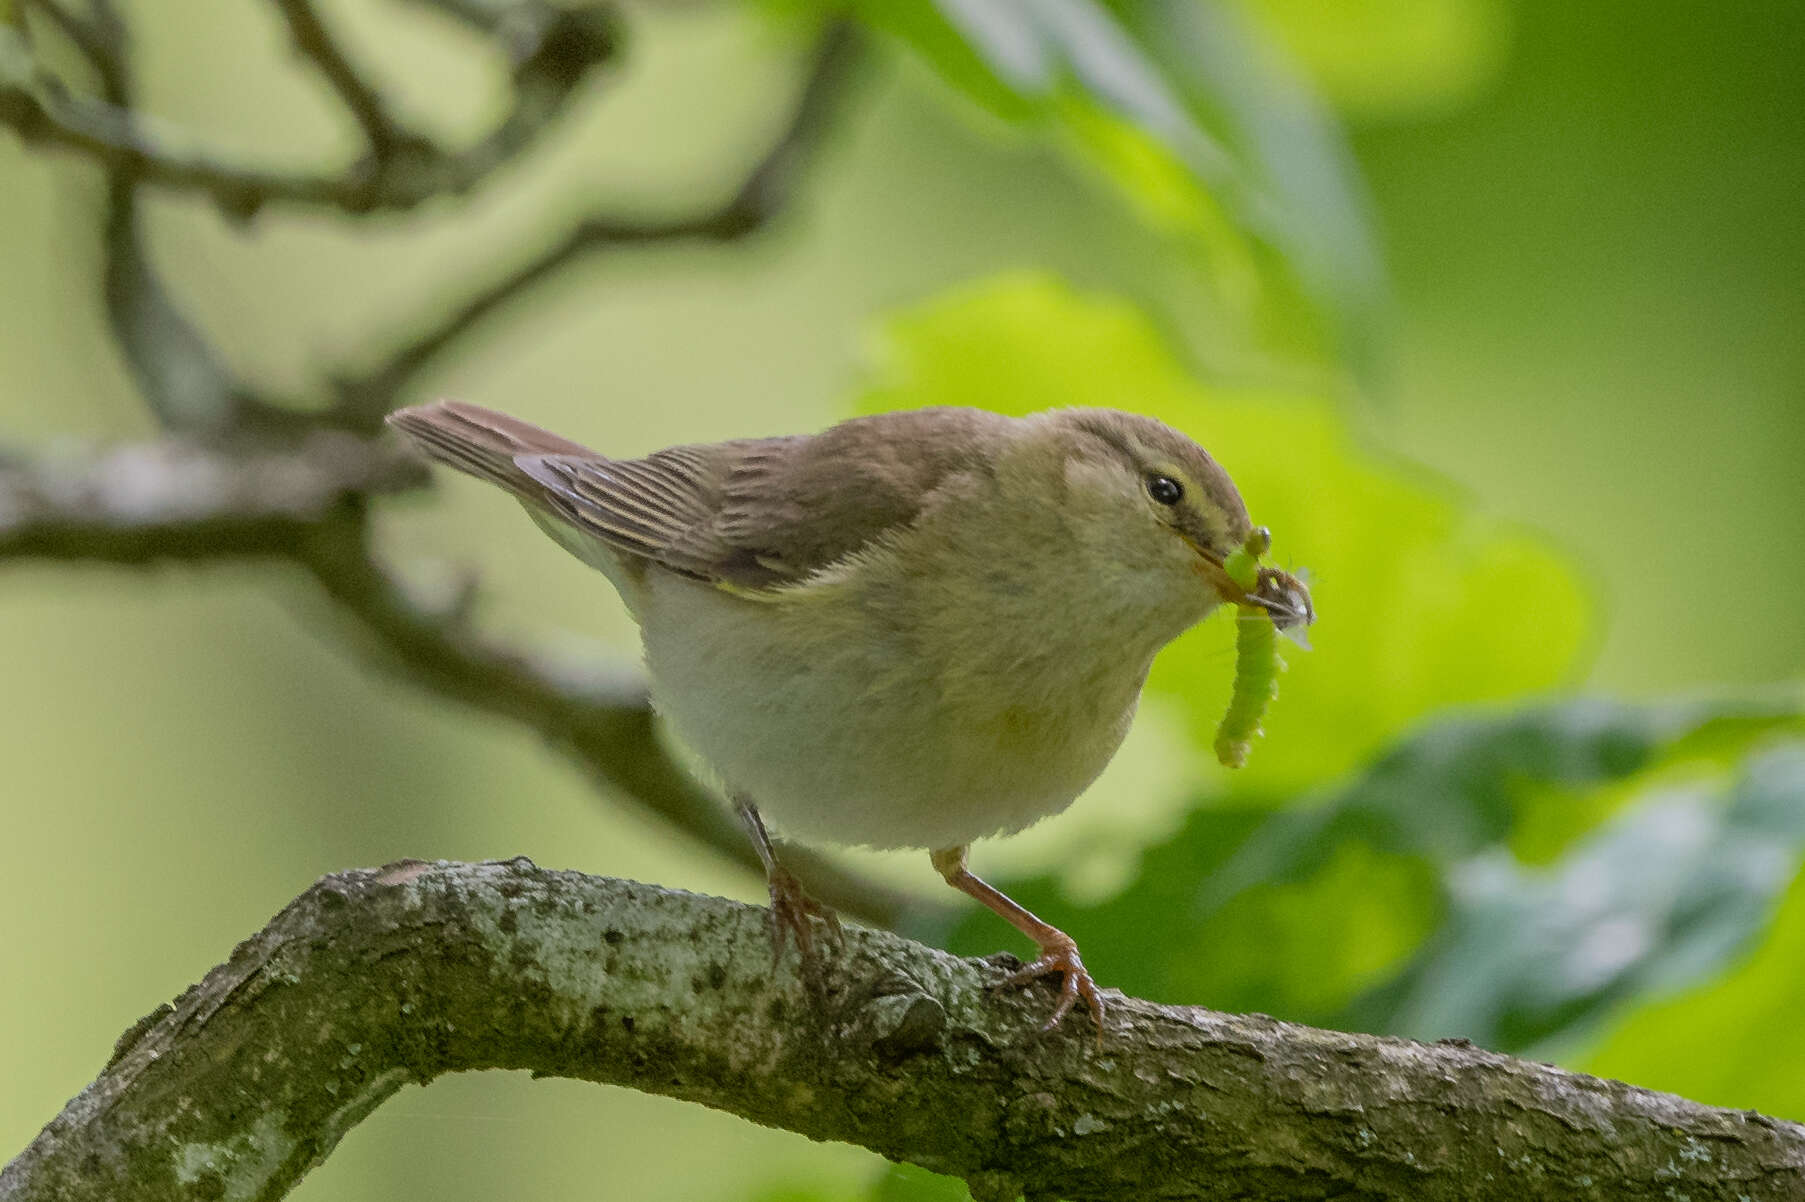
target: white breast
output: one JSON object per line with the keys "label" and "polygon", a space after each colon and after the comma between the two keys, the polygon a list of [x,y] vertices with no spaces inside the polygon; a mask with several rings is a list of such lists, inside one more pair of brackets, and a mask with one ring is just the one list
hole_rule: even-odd
{"label": "white breast", "polygon": [[644,635],[657,706],[678,735],[720,774],[729,789],[747,794],[777,826],[806,839],[885,847],[948,847],[1023,827],[1066,807],[1099,774],[1126,732],[1146,667],[1123,665],[1085,687],[1044,688],[1044,680],[1002,681],[983,704],[973,705],[965,672],[892,631],[852,630],[835,607],[811,600],[779,604],[746,601],[691,581],[662,576]]}
{"label": "white breast", "polygon": [[[1200,595],[1178,613],[1149,615],[1141,608],[1113,604],[1122,582],[1085,577],[1082,568],[1012,539],[989,548],[935,541],[931,530],[924,541],[943,550],[881,548],[775,600],[750,599],[664,572],[650,574],[640,615],[656,703],[676,734],[779,827],[801,838],[878,847],[949,847],[1022,828],[1067,807],[1102,771],[1126,734],[1152,655],[1207,608]],[[1105,605],[1086,588],[1108,592]],[[1067,601],[1048,609],[1039,598]]]}

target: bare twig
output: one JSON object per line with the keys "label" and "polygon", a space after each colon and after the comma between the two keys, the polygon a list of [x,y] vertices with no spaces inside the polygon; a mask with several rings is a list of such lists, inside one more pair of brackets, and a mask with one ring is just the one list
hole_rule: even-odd
{"label": "bare twig", "polygon": [[788,123],[727,200],[709,211],[675,219],[638,220],[593,216],[582,221],[549,244],[473,290],[434,319],[414,324],[423,329],[372,369],[337,381],[339,418],[355,428],[373,429],[395,404],[399,395],[433,360],[485,318],[590,252],[619,247],[690,241],[731,241],[763,229],[785,205],[802,162],[819,141],[856,58],[857,39],[851,22],[841,21],[829,25],[812,55],[810,68]]}
{"label": "bare twig", "polygon": [[[130,172],[118,167],[107,170],[107,199],[101,239],[104,258],[102,298],[110,327],[139,390],[165,427],[180,430],[219,433],[239,422],[247,413],[242,391],[208,340],[175,304],[151,263],[141,235],[135,181]],[[128,30],[109,0],[95,0],[89,17],[78,17],[53,0],[32,0],[86,60],[107,103],[124,111],[133,99]]]}
{"label": "bare twig", "polygon": [[94,65],[115,59],[122,30],[119,17],[109,0],[96,0],[88,17],[77,16],[56,0],[20,0],[21,8],[34,8],[44,13],[55,27],[71,40],[81,54]]}
{"label": "bare twig", "polygon": [[425,476],[416,462],[393,447],[323,430],[290,449],[231,450],[175,440],[114,448],[86,457],[45,458],[31,463],[0,466],[0,560],[31,558],[133,564],[182,559],[212,559],[261,554],[291,554],[304,532],[370,496],[421,485]]}
{"label": "bare twig", "polygon": [[[0,556],[131,562],[273,554],[295,560],[366,631],[385,662],[416,683],[536,728],[598,780],[750,869],[759,864],[722,805],[693,782],[658,742],[641,680],[606,668],[584,671],[495,645],[470,629],[453,609],[426,604],[391,579],[370,551],[362,498],[418,480],[417,470],[348,435],[309,434],[309,426],[338,416],[286,413],[232,378],[207,340],[168,296],[139,236],[136,199],[142,176],[124,161],[111,162],[105,236],[107,309],[116,338],[145,396],[166,426],[204,432],[219,444],[211,450],[180,442],[0,474]],[[847,69],[851,33],[838,25],[824,40],[793,119],[729,201],[712,213],[659,225],[592,224],[586,238],[620,243],[682,237],[732,238],[760,226],[783,201],[797,159],[821,129],[830,90]],[[519,97],[528,112],[536,78],[568,68],[571,87],[590,58],[557,50],[560,41],[611,38],[605,16],[562,13],[535,3],[491,6],[476,0],[420,0],[514,47],[522,62]],[[92,18],[78,18],[51,0],[32,0],[91,61],[106,101],[124,113],[132,104],[127,32],[105,0],[98,0]],[[874,922],[898,923],[909,900],[799,848],[787,856],[822,900]],[[356,73],[305,0],[278,0],[299,43],[331,78]],[[428,350],[403,351],[391,387],[475,321],[474,312],[436,333]],[[369,475],[301,472],[299,466],[336,455]],[[375,92],[365,88],[362,101],[366,122],[377,122]],[[273,435],[303,439],[299,450],[271,449]],[[297,470],[314,491],[288,487]],[[272,491],[267,499],[254,494],[260,477]],[[384,116],[385,136],[403,134]],[[537,116],[515,131],[526,137]]]}
{"label": "bare twig", "polygon": [[[643,684],[636,676],[605,670],[584,672],[497,646],[468,629],[457,613],[421,603],[387,575],[369,548],[360,504],[277,524],[258,514],[255,499],[231,494],[184,516],[178,508],[165,522],[118,521],[115,513],[56,515],[40,503],[32,529],[0,547],[0,553],[128,561],[276,553],[296,560],[371,637],[384,662],[415,683],[537,728],[599,782],[639,803],[727,857],[757,870],[758,860],[722,805],[693,782],[658,742]],[[137,178],[122,166],[109,170],[109,208],[105,231],[107,308],[116,337],[143,392],[165,424],[241,441],[258,431],[292,437],[318,418],[285,413],[231,379],[206,340],[168,296],[138,234]],[[682,234],[620,228],[620,241],[653,240],[660,236],[729,236],[762,223],[781,199],[781,181],[821,122],[826,89],[845,64],[849,36],[840,31],[826,39],[796,115],[726,207],[705,217],[664,227]],[[823,901],[869,920],[894,926],[909,906],[906,896],[863,879],[832,861],[795,848],[785,855]],[[89,23],[56,9],[53,17],[92,61],[108,100],[124,108],[132,100],[124,29],[104,6]],[[500,35],[522,8],[488,11],[468,0],[422,0]],[[98,489],[118,463],[108,460],[85,471]],[[166,461],[199,467],[190,447]],[[461,333],[467,322],[439,334],[435,349]],[[231,461],[221,451],[214,475],[228,471]],[[172,479],[162,483],[173,496],[183,485]]]}
{"label": "bare twig", "polygon": [[[488,135],[463,151],[443,154],[421,139],[404,140],[385,114],[380,118],[383,134],[374,133],[374,91],[359,81],[353,106],[371,139],[386,138],[389,149],[412,152],[373,155],[340,174],[274,171],[193,146],[191,140],[161,124],[152,124],[116,98],[78,98],[38,67],[16,38],[0,56],[0,124],[10,125],[24,141],[82,153],[139,182],[207,194],[228,215],[247,220],[269,203],[330,207],[353,213],[409,209],[434,196],[464,193],[533,142],[552,122],[592,69],[614,58],[620,29],[610,9],[568,10],[530,1],[509,9],[507,20],[496,20],[514,64],[514,98],[510,110]],[[337,51],[310,51],[342,94],[355,72]],[[42,8],[55,8],[46,0],[32,0]],[[303,6],[287,0],[284,11]],[[341,67],[347,82],[334,76]]]}
{"label": "bare twig", "polygon": [[141,394],[166,429],[220,433],[239,423],[246,415],[246,394],[207,338],[177,305],[152,264],[142,233],[136,185],[123,171],[108,174],[106,219],[102,231],[104,304],[109,326]]}
{"label": "bare twig", "polygon": [[518,860],[481,865],[405,863],[323,878],[199,984],[125,1033],[107,1069],[0,1174],[0,1202],[280,1197],[400,1086],[467,1069],[505,1068],[605,1082],[691,1100],[814,1138],[846,1141],[967,1180],[979,1202],[1013,1199],[1364,1199],[1370,1202],[1589,1202],[1682,1197],[1695,1202],[1794,1202],[1805,1195],[1805,1126],[1722,1109],[1450,1043],[1426,1045],[1113,997],[1102,1051],[1082,1023],[1040,1036],[1048,992],[993,992],[1002,964],[959,959],[885,933],[853,930],[812,997],[788,967],[772,972],[762,910],[716,899],[538,868]]}
{"label": "bare twig", "polygon": [[362,130],[373,156],[380,160],[390,158],[405,148],[433,154],[436,150],[417,133],[407,129],[393,116],[378,90],[357,70],[338,41],[319,16],[311,0],[273,0],[288,25],[297,49],[313,61]]}

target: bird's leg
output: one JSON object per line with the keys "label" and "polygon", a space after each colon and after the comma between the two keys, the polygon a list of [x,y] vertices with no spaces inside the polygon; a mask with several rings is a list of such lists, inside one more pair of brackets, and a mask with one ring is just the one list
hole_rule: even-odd
{"label": "bird's leg", "polygon": [[966,869],[966,846],[931,851],[931,861],[949,885],[971,896],[1013,925],[1035,943],[1041,953],[1036,960],[998,984],[998,988],[1017,986],[1056,973],[1062,977],[1059,1001],[1042,1030],[1052,1030],[1081,998],[1090,1011],[1097,1029],[1099,1045],[1103,1035],[1105,1006],[1095,982],[1083,965],[1074,939],[1044,921]]}
{"label": "bird's leg", "polygon": [[734,802],[739,817],[766,871],[772,914],[773,965],[781,962],[786,934],[793,935],[805,974],[812,981],[819,981],[819,963],[816,956],[811,919],[820,919],[825,923],[836,946],[844,947],[844,934],[837,915],[833,910],[809,897],[799,880],[779,860],[759,813],[748,797],[736,796]]}

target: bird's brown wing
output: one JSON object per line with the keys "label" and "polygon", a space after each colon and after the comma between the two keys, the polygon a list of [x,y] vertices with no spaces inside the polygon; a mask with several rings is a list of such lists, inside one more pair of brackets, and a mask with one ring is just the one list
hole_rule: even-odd
{"label": "bird's brown wing", "polygon": [[760,590],[798,581],[913,522],[955,482],[987,474],[997,442],[1012,426],[1011,419],[970,409],[931,409],[854,419],[820,434],[677,446],[640,459],[614,460],[518,419],[473,405],[443,401],[395,412],[388,421],[437,460],[505,488],[531,507],[625,554],[698,579]]}
{"label": "bird's brown wing", "polygon": [[544,489],[544,504],[565,522],[621,551],[683,574],[706,580],[759,587],[773,582],[752,551],[735,546],[722,535],[720,527],[735,466],[743,460],[782,454],[787,438],[671,448],[637,460],[613,460],[594,455],[543,454],[517,457],[516,466]]}
{"label": "bird's brown wing", "polygon": [[1011,425],[1010,419],[973,410],[937,409],[853,419],[821,434],[674,447],[637,460],[612,460],[590,453],[530,453],[511,456],[513,465],[542,489],[540,504],[570,524],[617,549],[693,577],[750,589],[766,589],[798,581],[911,523],[940,497],[950,482],[988,473],[994,440]]}

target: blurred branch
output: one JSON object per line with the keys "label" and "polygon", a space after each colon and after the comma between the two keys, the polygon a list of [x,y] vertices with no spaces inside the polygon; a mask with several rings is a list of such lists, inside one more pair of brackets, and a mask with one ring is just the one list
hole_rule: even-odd
{"label": "blurred branch", "polygon": [[[90,17],[77,17],[56,0],[18,0],[20,6],[18,15],[21,19],[27,9],[42,11],[53,25],[72,41],[79,52],[105,74],[105,64],[110,64],[116,57],[116,51],[122,36],[122,24],[110,0],[92,0]],[[36,65],[29,60],[29,44],[15,42],[9,49],[15,47],[27,56],[14,63],[34,70]],[[112,103],[118,103],[112,91],[103,89],[103,95]],[[21,20],[16,27],[22,32],[27,28]]]}
{"label": "blurred branch", "polygon": [[[109,326],[139,390],[165,427],[216,433],[226,430],[246,415],[242,393],[211,344],[173,301],[151,263],[141,235],[134,175],[116,166],[106,172],[107,198],[101,237],[103,256],[102,295]],[[123,110],[133,101],[128,30],[110,0],[93,0],[90,17],[78,17],[52,0],[32,0],[88,62],[106,102]]]}
{"label": "blurred branch", "polygon": [[394,350],[376,368],[337,381],[338,411],[347,423],[359,429],[374,429],[402,391],[424,368],[483,319],[589,253],[615,247],[691,241],[733,241],[764,229],[787,203],[802,166],[823,135],[858,55],[854,24],[843,20],[829,24],[816,47],[796,104],[783,130],[725,202],[706,212],[679,218],[635,220],[600,216],[586,218],[545,247],[478,286],[433,319],[411,324],[423,331]]}
{"label": "blurred branch", "polygon": [[[420,468],[380,444],[324,429],[341,415],[283,410],[234,379],[207,338],[174,303],[149,257],[139,229],[137,188],[156,175],[131,157],[105,156],[109,200],[103,233],[105,305],[114,335],[143,395],[166,427],[207,434],[209,445],[177,440],[58,463],[23,464],[0,472],[0,559],[29,557],[126,563],[268,555],[294,560],[364,629],[388,666],[407,681],[532,726],[595,778],[737,862],[763,873],[752,849],[723,805],[694,783],[658,742],[642,681],[621,672],[579,670],[496,645],[469,628],[457,604],[429,604],[390,578],[368,544],[364,499],[421,482]],[[829,95],[850,65],[851,28],[836,24],[824,39],[794,115],[730,200],[711,214],[664,223],[587,222],[581,241],[505,283],[389,362],[384,378],[393,389],[488,310],[589,245],[703,237],[727,240],[762,226],[786,199],[798,161],[825,121]],[[490,137],[492,149],[531,135],[586,69],[614,52],[613,18],[596,9],[566,12],[535,2],[490,5],[482,0],[416,0],[514,48],[518,114],[540,113]],[[300,49],[317,64],[364,126],[375,158],[423,154],[359,76],[307,0],[276,0]],[[133,104],[128,32],[108,0],[95,0],[90,16],[79,17],[53,0],[30,0],[90,63],[106,103],[123,115]],[[824,902],[874,922],[894,926],[910,906],[908,898],[799,848],[785,856]],[[15,44],[0,39],[0,120],[6,116],[6,51]],[[456,157],[474,164],[477,149]]]}
{"label": "blurred branch", "polygon": [[276,7],[288,25],[297,49],[313,61],[363,131],[371,153],[378,160],[390,159],[404,147],[430,152],[432,148],[420,136],[405,128],[393,117],[381,95],[354,67],[342,46],[320,18],[310,0],[274,0]]}
{"label": "blurred branch", "polygon": [[883,933],[852,930],[813,994],[768,959],[764,910],[617,880],[545,871],[518,860],[490,865],[402,863],[323,878],[197,984],[123,1035],[108,1066],[0,1175],[3,1202],[282,1197],[341,1137],[404,1085],[459,1071],[502,1068],[615,1084],[701,1103],[817,1139],[844,1141],[967,1180],[978,1202],[1014,1199],[1366,1199],[1372,1202],[1579,1202],[1662,1197],[1704,1202],[1782,1202],[1805,1192],[1805,1127],[1744,1111],[1730,1111],[1450,1043],[1427,1045],[1114,997],[1102,1051],[1081,1022],[1046,1036],[1035,1031],[1052,1001],[1043,990],[995,993],[999,964],[962,959]]}
{"label": "blurred branch", "polygon": [[[763,871],[751,847],[723,804],[694,782],[659,743],[643,681],[634,673],[579,667],[501,647],[468,627],[456,602],[433,604],[415,596],[384,572],[367,545],[363,502],[371,496],[418,486],[426,481],[422,465],[387,441],[367,442],[345,432],[319,430],[291,449],[227,449],[180,440],[123,447],[84,457],[0,463],[0,561],[33,559],[135,564],[267,556],[295,560],[371,638],[374,651],[407,682],[529,725],[600,782],[750,870]],[[791,847],[784,856],[823,901],[875,923],[897,925],[910,900],[805,849]]]}
{"label": "blurred branch", "polygon": [[341,432],[320,431],[291,449],[231,452],[179,439],[117,448],[89,456],[0,465],[0,560],[34,558],[131,564],[291,553],[306,530],[326,521],[349,501],[423,484],[425,475],[417,463],[390,446],[366,442]]}
{"label": "blurred branch", "polygon": [[165,428],[220,433],[243,421],[249,411],[245,393],[208,339],[173,300],[152,263],[142,235],[136,183],[124,171],[108,172],[106,211],[102,232],[104,306],[110,328],[139,391]]}
{"label": "blurred branch", "polygon": [[[514,98],[506,115],[486,136],[462,151],[448,152],[394,124],[377,99],[375,89],[359,77],[304,0],[277,0],[301,49],[318,65],[364,129],[373,151],[340,174],[273,171],[192,146],[192,139],[162,124],[145,120],[118,96],[93,99],[76,96],[38,65],[25,39],[0,27],[0,123],[11,126],[23,142],[79,152],[135,181],[206,194],[229,216],[247,220],[271,202],[336,208],[352,214],[409,209],[436,195],[464,193],[532,143],[551,124],[592,69],[611,60],[618,52],[619,28],[612,10],[597,7],[567,10],[530,0],[497,13],[487,25],[511,56]],[[28,0],[64,29],[78,23],[51,0]]]}

